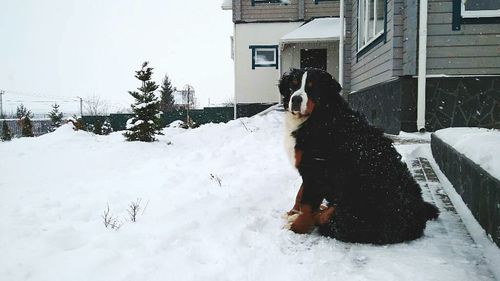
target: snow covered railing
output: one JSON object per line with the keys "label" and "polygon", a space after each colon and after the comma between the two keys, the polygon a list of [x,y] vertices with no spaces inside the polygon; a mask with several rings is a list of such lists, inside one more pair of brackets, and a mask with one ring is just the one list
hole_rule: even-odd
{"label": "snow covered railing", "polygon": [[500,247],[500,131],[476,128],[450,128],[437,131],[431,137],[431,145],[433,156],[438,164],[477,220],[495,243]]}

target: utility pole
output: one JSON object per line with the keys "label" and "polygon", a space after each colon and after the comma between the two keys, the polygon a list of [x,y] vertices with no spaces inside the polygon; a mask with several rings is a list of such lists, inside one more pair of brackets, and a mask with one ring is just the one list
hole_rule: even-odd
{"label": "utility pole", "polygon": [[192,124],[191,119],[189,115],[191,99],[191,91],[194,91],[193,87],[191,85],[187,84],[184,87],[184,91],[187,92],[187,113],[186,120],[187,124],[191,127]]}
{"label": "utility pole", "polygon": [[82,98],[77,96],[77,97],[80,101],[80,117],[83,117],[83,100]]}
{"label": "utility pole", "polygon": [[3,102],[2,97],[5,92],[4,90],[0,90],[0,118],[2,119],[4,118],[3,111]]}

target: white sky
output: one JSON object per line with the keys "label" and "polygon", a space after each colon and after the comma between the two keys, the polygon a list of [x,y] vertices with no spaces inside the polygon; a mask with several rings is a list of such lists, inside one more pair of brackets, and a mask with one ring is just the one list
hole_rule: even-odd
{"label": "white sky", "polygon": [[154,80],[159,84],[167,72],[175,86],[183,87],[187,82],[194,87],[200,105],[207,105],[209,97],[212,103],[226,102],[234,93],[233,63],[230,57],[230,42],[229,37],[232,33],[231,11],[221,11],[221,0],[193,0],[187,1],[157,0],[3,0],[0,6],[0,89],[5,90],[4,101],[4,113],[10,113],[22,100],[34,112],[49,112],[51,101],[58,101],[61,105],[60,110],[76,112],[80,108],[75,96],[88,97],[96,94],[110,103],[110,111],[128,106],[133,100],[127,92],[139,86],[138,80],[132,77],[146,59],[154,69]]}

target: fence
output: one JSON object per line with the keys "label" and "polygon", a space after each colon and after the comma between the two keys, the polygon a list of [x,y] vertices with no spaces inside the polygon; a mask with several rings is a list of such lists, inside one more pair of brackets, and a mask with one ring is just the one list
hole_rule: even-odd
{"label": "fence", "polygon": [[[234,107],[206,107],[208,108],[190,110],[189,115],[191,119],[196,125],[200,125],[208,123],[213,123],[228,122],[234,118]],[[126,121],[136,115],[132,114],[111,114],[108,116],[82,116],[83,122],[87,125],[103,124],[106,119],[108,119],[114,131],[126,130]],[[177,120],[186,121],[187,111],[183,109],[160,114],[164,126]]]}
{"label": "fence", "polygon": [[[50,119],[35,119],[31,120],[33,127],[33,132],[34,136],[39,136],[49,132],[51,127],[52,123]],[[18,119],[0,119],[0,133],[2,132],[3,128],[3,121],[6,121],[7,124],[12,133],[13,138],[14,137],[21,137],[21,128],[18,123]]]}

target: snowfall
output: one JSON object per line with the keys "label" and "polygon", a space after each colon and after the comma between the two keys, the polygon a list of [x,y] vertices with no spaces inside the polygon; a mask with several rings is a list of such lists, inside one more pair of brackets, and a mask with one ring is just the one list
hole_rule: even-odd
{"label": "snowfall", "polygon": [[[399,143],[396,147],[406,161],[420,157],[427,157],[436,171],[442,186],[441,192],[447,193],[458,213],[449,211],[436,201],[442,212],[438,220],[428,222],[424,237],[411,242],[385,246],[345,243],[316,234],[298,235],[283,228],[286,222],[282,215],[292,207],[297,190],[301,182],[298,174],[289,162],[283,147],[283,112],[273,111],[265,115],[239,119],[223,124],[208,124],[195,129],[166,128],[156,143],[126,142],[120,131],[104,137],[74,130],[66,124],[55,132],[35,138],[22,138],[0,144],[0,281],[35,280],[102,281],[125,280],[415,280],[493,280],[500,277],[500,254],[471,215],[449,182],[434,163],[428,141]],[[103,217],[108,208],[116,227],[105,227]],[[130,205],[136,203],[139,207],[135,223],[130,220]],[[430,202],[437,199],[427,190],[423,197]]]}

